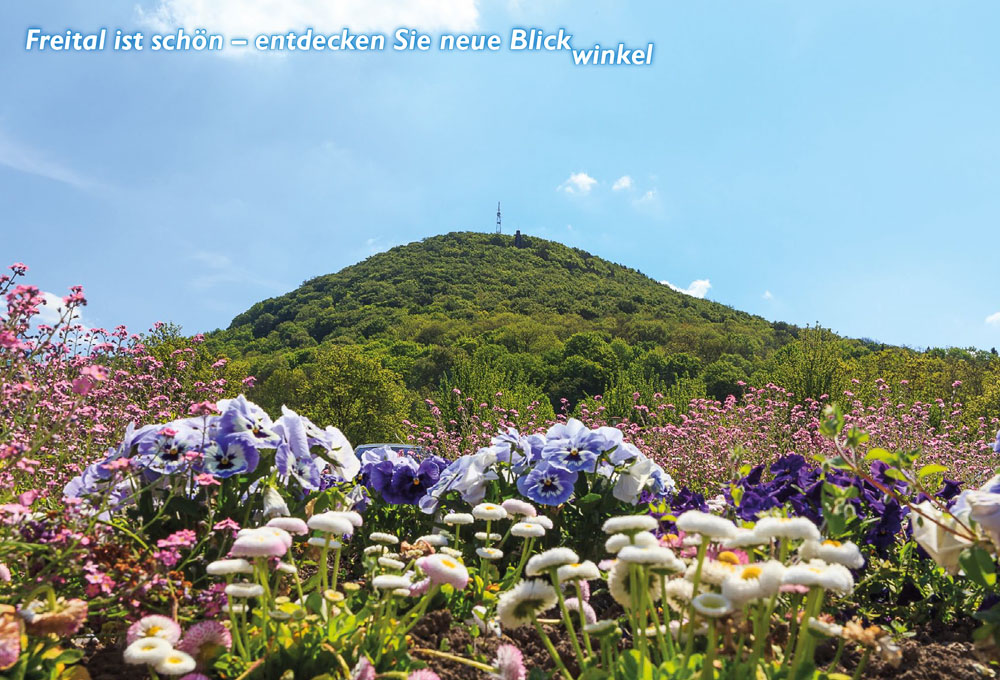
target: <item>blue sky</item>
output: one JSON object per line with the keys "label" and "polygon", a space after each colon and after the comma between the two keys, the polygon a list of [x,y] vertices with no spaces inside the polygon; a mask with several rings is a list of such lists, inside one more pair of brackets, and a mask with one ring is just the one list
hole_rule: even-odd
{"label": "blue sky", "polygon": [[[1000,294],[996,250],[1000,211],[1000,86],[997,82],[999,6],[996,2],[736,0],[710,3],[541,0],[534,2],[303,0],[136,0],[89,3],[54,1],[0,3],[0,260],[29,263],[32,283],[56,294],[79,282],[87,291],[86,323],[142,329],[159,319],[178,322],[190,333],[222,327],[251,304],[397,244],[455,230],[493,230],[497,199],[504,201],[505,226],[579,247],[739,309],[800,324],[818,321],[844,334],[909,345],[1000,346]],[[148,32],[173,24],[230,34],[279,31],[308,24],[333,32],[342,26],[389,34],[398,26],[508,35],[514,25],[568,30],[575,45],[656,43],[650,67],[576,67],[567,53],[310,53],[237,57],[188,53],[26,53],[26,28],[94,30],[103,26]]]}

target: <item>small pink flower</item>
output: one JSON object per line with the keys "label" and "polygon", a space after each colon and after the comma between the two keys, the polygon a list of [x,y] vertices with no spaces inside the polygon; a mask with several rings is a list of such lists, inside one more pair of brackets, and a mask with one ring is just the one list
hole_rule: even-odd
{"label": "small pink flower", "polygon": [[525,680],[526,676],[526,670],[524,666],[522,653],[516,646],[509,644],[504,644],[497,648],[494,664],[497,669],[497,674],[500,680]]}
{"label": "small pink flower", "polygon": [[221,482],[217,478],[210,474],[206,473],[202,473],[195,476],[194,479],[199,485],[204,486],[211,486],[216,485],[221,486]]}

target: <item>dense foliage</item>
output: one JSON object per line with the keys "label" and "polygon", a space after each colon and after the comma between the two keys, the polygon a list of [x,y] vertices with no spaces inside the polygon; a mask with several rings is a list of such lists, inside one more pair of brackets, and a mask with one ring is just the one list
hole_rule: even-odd
{"label": "dense foliage", "polygon": [[[967,424],[1000,411],[1000,361],[994,352],[955,349],[918,351],[840,337],[820,327],[803,328],[746,314],[717,303],[683,295],[639,272],[550,241],[528,237],[517,248],[509,235],[453,233],[398,247],[333,274],[312,279],[286,295],[260,302],[234,319],[229,328],[207,337],[212,351],[247,361],[249,371],[261,380],[249,396],[272,412],[284,403],[317,420],[336,422],[355,441],[383,441],[398,438],[403,418],[427,422],[423,399],[432,398],[444,412],[445,420],[458,420],[461,413],[447,408],[455,387],[477,403],[524,412],[531,405],[546,418],[561,410],[565,399],[572,410],[585,400],[601,394],[608,419],[632,417],[635,392],[648,404],[656,394],[681,407],[694,399],[740,397],[748,386],[783,385],[797,402],[847,394],[868,404],[879,400],[878,377],[894,387],[907,380],[905,400],[933,403],[940,397],[963,405]],[[331,388],[378,401],[360,406],[331,395]]]}

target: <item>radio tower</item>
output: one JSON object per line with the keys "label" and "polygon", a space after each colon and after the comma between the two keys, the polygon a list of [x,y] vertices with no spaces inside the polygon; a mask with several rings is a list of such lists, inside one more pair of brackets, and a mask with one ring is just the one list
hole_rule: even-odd
{"label": "radio tower", "polygon": [[501,221],[501,214],[500,203],[498,200],[497,214],[496,229],[496,234],[502,234]]}

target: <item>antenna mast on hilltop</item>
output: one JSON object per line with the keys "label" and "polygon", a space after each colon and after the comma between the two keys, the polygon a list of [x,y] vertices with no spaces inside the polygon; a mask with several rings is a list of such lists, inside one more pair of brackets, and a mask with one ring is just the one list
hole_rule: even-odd
{"label": "antenna mast on hilltop", "polygon": [[500,203],[498,200],[497,212],[496,231],[497,235],[502,233],[501,224],[501,214]]}

